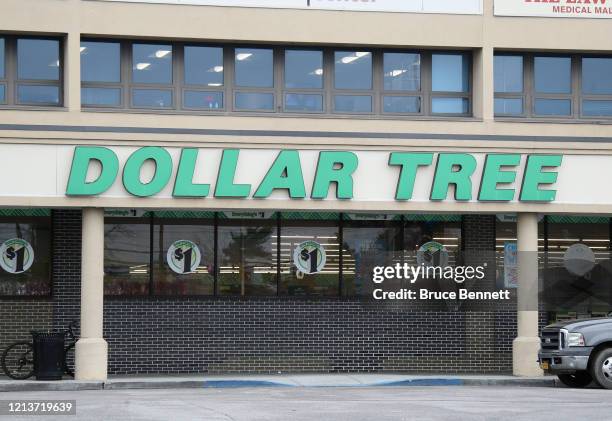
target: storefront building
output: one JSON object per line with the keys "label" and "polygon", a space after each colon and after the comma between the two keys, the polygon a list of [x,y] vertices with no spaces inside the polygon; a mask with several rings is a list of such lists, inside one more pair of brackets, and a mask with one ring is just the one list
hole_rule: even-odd
{"label": "storefront building", "polygon": [[[0,347],[27,335],[31,329],[63,328],[75,318],[81,321],[76,367],[78,379],[104,379],[108,374],[272,372],[397,372],[541,374],[536,361],[539,327],[557,319],[608,314],[612,309],[611,269],[612,191],[606,188],[612,176],[612,44],[609,34],[611,11],[605,3],[578,7],[518,0],[329,1],[319,0],[230,1],[219,0],[4,0],[0,6],[0,331]],[[473,290],[508,289],[512,299],[488,305],[429,305],[407,301],[372,299],[376,269],[407,263],[419,266],[426,247],[438,247],[439,264],[448,267],[471,265],[488,268]]]}

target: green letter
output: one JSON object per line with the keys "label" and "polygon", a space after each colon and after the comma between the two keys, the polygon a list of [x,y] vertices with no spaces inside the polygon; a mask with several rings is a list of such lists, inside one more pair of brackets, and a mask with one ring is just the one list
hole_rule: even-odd
{"label": "green letter", "polygon": [[471,154],[449,153],[440,153],[438,157],[435,175],[430,200],[445,200],[447,196],[449,184],[455,184],[455,200],[460,201],[466,201],[471,199],[472,195],[472,184],[470,178],[476,168],[476,160]]}
{"label": "green letter", "polygon": [[352,175],[358,165],[358,158],[354,153],[343,151],[322,151],[320,153],[311,196],[314,199],[323,199],[327,197],[330,185],[336,182],[336,197],[339,199],[353,199],[353,182]]}
{"label": "green letter", "polygon": [[182,149],[174,187],[173,196],[178,197],[206,197],[209,193],[209,184],[194,184],[193,179],[198,153],[198,149],[194,148],[187,148]]}
{"label": "green letter", "polygon": [[560,166],[562,161],[562,155],[528,155],[520,196],[520,201],[533,201],[550,202],[555,200],[556,190],[540,190],[539,187],[542,184],[552,184],[556,182],[558,174],[556,171],[545,172],[541,171],[546,167],[554,168]]}
{"label": "green letter", "polygon": [[[124,167],[123,174],[123,183],[126,190],[133,195],[143,197],[151,196],[160,192],[167,184],[172,174],[172,159],[169,153],[164,149],[160,147],[143,147],[134,152],[128,159]],[[153,160],[155,163],[155,172],[151,180],[145,184],[141,182],[141,168],[147,160]]]}
{"label": "green letter", "polygon": [[480,186],[479,200],[484,201],[512,201],[515,193],[515,188],[505,189],[498,189],[498,184],[514,183],[516,176],[516,171],[502,171],[500,167],[507,166],[515,167],[519,165],[521,157],[519,154],[487,154]]}
{"label": "green letter", "polygon": [[258,188],[254,196],[256,198],[268,198],[274,189],[287,189],[291,198],[305,198],[306,194],[303,176],[299,154],[298,150],[282,150],[279,154],[261,183]]}
{"label": "green letter", "polygon": [[[89,196],[98,195],[104,193],[114,182],[118,173],[119,163],[117,156],[112,150],[104,147],[89,147],[77,146],[74,151],[72,165],[67,187],[66,195],[73,196]],[[93,160],[98,161],[102,167],[100,174],[97,179],[91,182],[86,181],[87,174],[90,163]]]}
{"label": "green letter", "polygon": [[241,197],[246,197],[250,194],[251,186],[250,184],[234,184],[234,178],[236,170],[239,153],[239,150],[235,149],[226,149],[223,152],[220,164],[214,196],[217,197],[232,197],[236,198]]}
{"label": "green letter", "polygon": [[397,165],[401,166],[400,175],[398,181],[396,192],[396,200],[409,200],[412,198],[414,183],[415,183],[417,170],[419,166],[426,166],[431,165],[433,158],[433,153],[414,153],[394,152],[390,154],[389,165]]}

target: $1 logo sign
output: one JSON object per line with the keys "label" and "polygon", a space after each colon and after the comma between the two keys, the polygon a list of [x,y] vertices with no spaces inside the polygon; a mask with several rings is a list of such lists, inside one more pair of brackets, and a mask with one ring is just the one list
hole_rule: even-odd
{"label": "$1 logo sign", "polygon": [[313,274],[321,271],[325,265],[326,261],[326,253],[324,247],[320,244],[314,241],[306,241],[299,244],[295,249],[293,255],[293,261],[298,271],[307,274]]}
{"label": "$1 logo sign", "polygon": [[34,259],[34,252],[30,243],[23,239],[15,238],[4,241],[0,247],[0,267],[8,273],[17,274],[25,272],[32,266]]}
{"label": "$1 logo sign", "polygon": [[194,273],[200,264],[201,258],[201,252],[196,244],[188,240],[179,240],[172,243],[167,252],[167,262],[171,270],[179,274]]}

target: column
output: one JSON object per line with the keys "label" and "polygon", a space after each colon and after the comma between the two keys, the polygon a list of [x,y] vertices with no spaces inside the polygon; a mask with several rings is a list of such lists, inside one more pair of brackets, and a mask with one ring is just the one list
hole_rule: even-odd
{"label": "column", "polygon": [[82,215],[82,252],[81,291],[81,334],[75,349],[76,360],[75,364],[76,370],[75,379],[80,380],[105,380],[107,376],[107,344],[103,337],[103,273],[104,251],[104,211],[100,208],[84,208]]}
{"label": "column", "polygon": [[543,374],[537,363],[537,355],[540,345],[538,322],[539,317],[538,306],[538,226],[537,213],[519,213],[517,221],[518,278],[517,303],[517,336],[513,342],[513,375],[518,376],[539,376]]}
{"label": "column", "polygon": [[80,111],[81,107],[80,54],[80,33],[77,31],[72,31],[67,34],[64,51],[64,102],[69,111]]}

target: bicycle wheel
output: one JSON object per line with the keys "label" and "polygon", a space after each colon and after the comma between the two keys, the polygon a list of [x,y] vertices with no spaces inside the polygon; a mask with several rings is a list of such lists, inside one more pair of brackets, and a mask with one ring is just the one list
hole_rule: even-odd
{"label": "bicycle wheel", "polygon": [[11,344],[3,353],[1,359],[1,363],[2,369],[7,376],[13,379],[19,380],[23,380],[31,377],[34,373],[33,348],[32,343],[23,341]]}
{"label": "bicycle wheel", "polygon": [[75,357],[75,345],[74,343],[70,345],[65,349],[64,358],[64,370],[67,375],[74,377]]}

